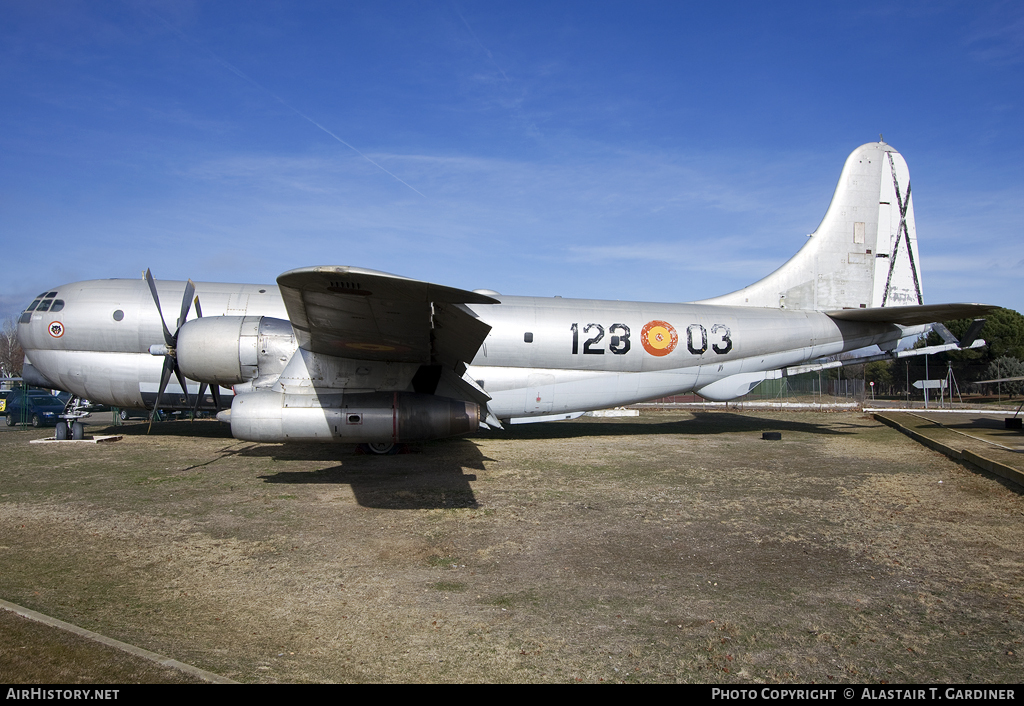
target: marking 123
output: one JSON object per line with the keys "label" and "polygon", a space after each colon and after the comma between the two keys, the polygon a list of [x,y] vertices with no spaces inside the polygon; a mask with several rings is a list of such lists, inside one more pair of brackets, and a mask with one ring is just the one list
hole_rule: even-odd
{"label": "marking 123", "polygon": [[[624,355],[631,349],[630,336],[630,329],[626,324],[614,323],[608,328],[608,332],[611,336],[608,349],[613,355]],[[605,337],[605,329],[603,325],[595,323],[588,323],[583,328],[584,336],[593,333],[583,344],[583,354],[590,354],[603,355],[605,350],[596,346]],[[579,326],[576,322],[571,325],[572,337],[572,354],[579,354]]]}

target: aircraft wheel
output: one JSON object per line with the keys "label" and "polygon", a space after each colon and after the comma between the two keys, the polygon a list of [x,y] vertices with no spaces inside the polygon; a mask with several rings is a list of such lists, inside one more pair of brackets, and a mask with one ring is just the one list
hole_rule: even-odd
{"label": "aircraft wheel", "polygon": [[80,422],[74,422],[71,429],[72,435],[72,440],[80,440],[84,439],[84,425]]}
{"label": "aircraft wheel", "polygon": [[389,455],[397,452],[397,445],[391,442],[378,442],[376,443],[369,443],[365,445],[370,452],[377,455]]}
{"label": "aircraft wheel", "polygon": [[68,427],[67,423],[62,420],[57,425],[55,429],[55,439],[60,441],[61,440],[66,440],[68,437]]}
{"label": "aircraft wheel", "polygon": [[38,428],[42,426],[42,421],[38,414],[33,414],[31,418],[31,424],[34,428]]}

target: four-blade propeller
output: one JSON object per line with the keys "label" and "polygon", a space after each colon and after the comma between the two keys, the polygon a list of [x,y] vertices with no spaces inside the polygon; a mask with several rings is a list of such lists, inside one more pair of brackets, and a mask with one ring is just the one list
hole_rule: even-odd
{"label": "four-blade propeller", "polygon": [[[171,333],[166,324],[155,282],[150,270],[147,269],[145,276],[160,317],[164,340],[164,344],[153,344],[149,350],[151,354],[164,356],[164,361],[159,388],[150,418],[150,431],[152,427],[152,422],[158,410],[167,385],[173,372],[187,400],[188,392],[184,378],[177,363],[177,354],[176,347],[178,334],[192,306],[195,287],[191,280],[187,281],[183,294],[179,316],[176,323],[175,332]],[[200,387],[193,409],[194,410],[205,394],[207,385],[203,383]],[[216,409],[220,409],[220,399],[216,384],[212,389]],[[194,296],[197,316],[202,317],[198,296]]]}

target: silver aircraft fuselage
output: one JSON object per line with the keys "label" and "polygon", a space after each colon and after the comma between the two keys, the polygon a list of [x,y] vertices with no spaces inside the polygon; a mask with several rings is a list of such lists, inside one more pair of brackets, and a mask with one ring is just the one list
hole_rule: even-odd
{"label": "silver aircraft fuselage", "polygon": [[[892,345],[900,338],[901,328],[895,325],[838,321],[820,312],[696,304],[649,303],[494,295],[500,303],[464,305],[492,328],[466,372],[491,398],[487,410],[501,420],[549,416],[618,406],[696,390],[709,399],[730,399],[751,389],[768,371],[875,344]],[[161,378],[162,358],[149,350],[164,341],[160,316],[145,280],[110,279],[78,282],[55,288],[52,300],[64,303],[57,311],[25,312],[19,325],[19,339],[32,366],[55,386],[92,401],[122,407],[144,407],[153,405]],[[275,285],[194,283],[205,316],[288,318],[279,288]],[[158,281],[160,301],[173,304],[181,299],[185,282]],[[172,379],[163,407],[189,407]],[[408,379],[398,376],[396,385],[408,386]],[[186,382],[193,396],[200,385]],[[386,390],[388,385],[378,383],[373,389]]]}
{"label": "silver aircraft fuselage", "polygon": [[[903,157],[886,142],[864,144],[849,154],[823,220],[793,257],[773,272],[745,288],[702,302],[680,304],[505,296],[485,290],[469,291],[357,267],[325,265],[288,270],[272,285],[156,282],[148,271],[141,280],[95,280],[65,285],[36,297],[19,319],[19,339],[26,352],[25,380],[68,390],[78,397],[115,406],[217,410],[236,437],[256,441],[312,440],[363,443],[380,452],[400,442],[443,438],[503,424],[556,419],[692,391],[715,402],[739,398],[766,378],[834,365],[822,358],[875,345],[894,358],[901,338],[922,334],[933,322],[981,315],[993,307],[977,304],[924,304],[909,170]],[[942,350],[982,344],[974,326],[964,339],[939,346]]]}

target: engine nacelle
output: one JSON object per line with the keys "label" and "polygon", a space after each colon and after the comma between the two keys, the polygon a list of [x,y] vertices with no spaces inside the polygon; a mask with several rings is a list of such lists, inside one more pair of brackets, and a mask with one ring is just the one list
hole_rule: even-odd
{"label": "engine nacelle", "polygon": [[234,396],[230,413],[230,420],[233,436],[239,439],[262,442],[311,441],[350,443],[415,442],[467,434],[479,430],[481,408],[475,403],[412,392],[340,393],[318,395],[290,394],[261,390]]}
{"label": "engine nacelle", "polygon": [[185,377],[202,382],[228,387],[259,378],[279,375],[297,348],[297,343],[289,321],[268,317],[211,316],[189,320],[179,329],[176,348],[178,366]]}

